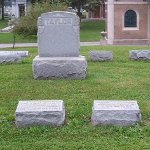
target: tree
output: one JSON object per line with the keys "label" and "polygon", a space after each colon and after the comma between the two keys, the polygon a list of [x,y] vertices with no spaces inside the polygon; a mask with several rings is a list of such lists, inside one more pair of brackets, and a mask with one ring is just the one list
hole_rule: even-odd
{"label": "tree", "polygon": [[4,0],[0,0],[0,1],[2,8],[2,20],[4,20]]}
{"label": "tree", "polygon": [[96,10],[92,8],[93,5],[97,5],[101,3],[102,2],[104,2],[104,0],[59,0],[62,2],[67,2],[65,3],[69,5],[68,6],[76,7],[78,11],[77,10],[77,15],[81,18],[82,13],[81,12],[81,8],[88,9],[91,11],[95,11]]}
{"label": "tree", "polygon": [[37,35],[37,21],[39,16],[43,13],[54,11],[65,11],[67,9],[66,5],[59,3],[50,3],[52,2],[48,0],[45,2],[37,3],[37,2],[33,5],[29,7],[27,12],[25,16],[20,17],[15,24],[14,28],[13,29],[13,33],[14,33],[24,36],[24,37],[33,35]]}

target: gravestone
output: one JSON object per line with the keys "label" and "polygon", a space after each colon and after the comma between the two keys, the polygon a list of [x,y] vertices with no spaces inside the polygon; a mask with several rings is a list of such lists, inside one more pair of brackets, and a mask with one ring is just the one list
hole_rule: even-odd
{"label": "gravestone", "polygon": [[109,61],[113,59],[113,56],[111,51],[90,51],[89,54],[89,60],[92,61]]}
{"label": "gravestone", "polygon": [[123,126],[130,126],[135,124],[141,120],[141,115],[140,110],[136,101],[118,101],[100,100],[95,100],[93,104],[92,113],[92,118],[91,116],[92,124],[95,126],[100,125],[104,126],[108,125]]}
{"label": "gravestone", "polygon": [[22,58],[28,57],[28,51],[0,51],[0,56],[3,55],[17,55],[21,57]]}
{"label": "gravestone", "polygon": [[43,126],[46,125],[55,126],[59,126],[63,124],[65,117],[65,110],[64,105],[62,100],[34,100],[30,101],[19,101],[17,108],[15,112],[15,120],[16,126],[21,128],[22,127],[39,125]]}
{"label": "gravestone", "polygon": [[130,59],[137,60],[145,60],[149,59],[150,61],[150,50],[131,50],[129,53],[129,55]]}
{"label": "gravestone", "polygon": [[68,12],[48,12],[50,13],[45,13],[41,15],[42,16],[38,18],[38,52],[39,56],[36,56],[34,60],[32,65],[33,71],[33,75],[34,79],[38,79],[40,78],[44,79],[51,78],[49,79],[58,78],[70,78],[74,79],[79,78],[83,78],[83,80],[86,76],[86,72],[87,64],[86,60],[84,56],[80,56],[80,50],[79,29],[79,19],[75,14]]}

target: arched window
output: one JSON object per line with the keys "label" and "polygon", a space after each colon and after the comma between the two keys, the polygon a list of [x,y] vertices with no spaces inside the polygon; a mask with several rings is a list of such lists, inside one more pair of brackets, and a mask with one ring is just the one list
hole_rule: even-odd
{"label": "arched window", "polygon": [[129,10],[125,12],[124,19],[124,27],[137,27],[137,15],[135,11],[133,10]]}

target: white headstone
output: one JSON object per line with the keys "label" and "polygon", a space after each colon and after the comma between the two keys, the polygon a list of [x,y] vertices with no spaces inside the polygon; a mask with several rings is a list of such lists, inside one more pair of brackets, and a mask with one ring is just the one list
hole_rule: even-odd
{"label": "white headstone", "polygon": [[126,126],[133,125],[140,121],[141,119],[141,115],[140,110],[136,101],[117,101],[99,100],[95,100],[93,105],[92,114],[92,123],[94,126],[99,125],[113,125]]}
{"label": "white headstone", "polygon": [[50,13],[45,13],[41,15],[42,16],[38,18],[38,48],[39,56],[42,57],[78,57],[79,55],[80,48],[79,33],[79,19],[75,14],[68,12],[48,12]]}
{"label": "white headstone", "polygon": [[35,125],[45,125],[58,126],[62,124],[63,124],[65,117],[65,112],[64,105],[62,100],[36,100],[38,101],[33,100],[31,101],[19,101],[15,114],[15,122],[18,127],[32,126]]}

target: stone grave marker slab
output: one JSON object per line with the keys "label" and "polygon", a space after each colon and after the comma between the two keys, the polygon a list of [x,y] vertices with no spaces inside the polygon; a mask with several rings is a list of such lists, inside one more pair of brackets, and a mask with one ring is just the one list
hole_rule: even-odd
{"label": "stone grave marker slab", "polygon": [[128,126],[133,125],[140,121],[141,119],[141,115],[140,110],[136,101],[117,101],[99,100],[95,100],[93,104],[92,113],[92,118],[91,116],[92,122],[92,123],[94,126],[99,125],[104,125],[102,126],[109,125],[124,126]]}
{"label": "stone grave marker slab", "polygon": [[109,61],[113,59],[113,55],[111,51],[90,51],[89,54],[89,60],[92,61]]}
{"label": "stone grave marker slab", "polygon": [[150,50],[131,50],[130,52],[129,50],[129,55],[130,59],[137,60],[145,60],[149,59],[150,61]]}
{"label": "stone grave marker slab", "polygon": [[37,125],[43,125],[59,126],[62,124],[63,124],[65,117],[65,112],[64,105],[62,100],[34,100],[30,101],[19,101],[17,108],[15,112],[15,122],[17,127],[21,127]]}
{"label": "stone grave marker slab", "polygon": [[38,52],[40,57],[78,57],[79,55],[80,48],[79,31],[79,19],[75,14],[68,12],[48,12],[50,13],[45,13],[41,15],[42,16],[38,18]]}

